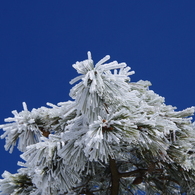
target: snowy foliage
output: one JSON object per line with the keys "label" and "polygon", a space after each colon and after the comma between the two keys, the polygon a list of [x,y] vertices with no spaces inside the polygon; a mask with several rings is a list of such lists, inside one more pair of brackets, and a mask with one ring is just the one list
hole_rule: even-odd
{"label": "snowy foliage", "polygon": [[[4,179],[0,179],[0,194],[23,195],[29,195],[96,194],[135,194],[139,189],[149,194],[161,193],[169,195],[185,193],[193,194],[195,187],[195,126],[191,117],[195,110],[194,106],[181,111],[175,111],[176,107],[165,104],[164,98],[149,89],[150,81],[131,82],[129,76],[135,73],[124,63],[113,62],[105,63],[111,58],[107,56],[94,65],[90,52],[88,52],[88,59],[80,62],[76,62],[73,66],[81,75],[70,81],[71,84],[78,83],[70,90],[70,96],[74,101],[61,102],[57,105],[47,103],[49,107],[43,107],[29,111],[24,102],[22,112],[12,111],[14,117],[5,119],[6,124],[0,126],[6,132],[0,137],[6,139],[5,149],[12,152],[15,145],[18,144],[18,149],[24,153],[20,157],[26,162],[18,164],[23,167],[15,175],[5,171],[2,175]],[[114,193],[114,187],[118,184],[118,191]]]}

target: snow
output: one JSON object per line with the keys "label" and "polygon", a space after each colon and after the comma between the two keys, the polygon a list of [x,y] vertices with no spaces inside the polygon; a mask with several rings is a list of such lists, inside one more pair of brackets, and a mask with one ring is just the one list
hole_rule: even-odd
{"label": "snow", "polygon": [[[7,123],[0,126],[6,132],[0,137],[6,139],[5,149],[11,152],[17,144],[19,150],[24,153],[20,156],[26,163],[18,163],[25,168],[19,169],[17,174],[11,174],[5,171],[3,175],[4,179],[0,180],[0,190],[4,193],[16,194],[19,189],[13,178],[18,178],[22,175],[27,176],[33,184],[31,188],[23,190],[23,194],[37,195],[56,194],[74,194],[85,187],[84,183],[88,183],[92,188],[95,184],[108,186],[109,178],[105,178],[105,184],[99,181],[109,165],[109,158],[115,159],[119,162],[125,162],[125,165],[121,165],[121,169],[127,171],[132,170],[136,163],[141,162],[139,166],[143,166],[142,169],[146,169],[148,162],[153,161],[158,167],[172,166],[174,161],[176,167],[181,167],[186,171],[190,171],[194,172],[195,163],[194,156],[188,153],[195,150],[195,127],[191,117],[194,113],[195,107],[188,108],[182,111],[175,111],[176,107],[165,104],[165,99],[149,89],[151,82],[141,80],[134,83],[130,82],[130,76],[135,72],[125,63],[119,63],[115,61],[107,63],[111,56],[106,56],[94,65],[90,51],[88,54],[88,59],[80,62],[76,62],[73,66],[80,75],[70,81],[70,85],[79,82],[70,90],[70,96],[74,101],[61,102],[56,105],[49,103],[46,104],[51,108],[43,107],[29,111],[25,102],[23,102],[23,111],[19,112],[15,111],[11,113],[15,116],[4,119]],[[139,188],[147,189],[147,183],[144,187],[143,183]],[[48,136],[44,137],[44,132],[48,132]],[[89,182],[89,178],[94,178],[94,180]],[[168,171],[164,174],[171,174]]]}

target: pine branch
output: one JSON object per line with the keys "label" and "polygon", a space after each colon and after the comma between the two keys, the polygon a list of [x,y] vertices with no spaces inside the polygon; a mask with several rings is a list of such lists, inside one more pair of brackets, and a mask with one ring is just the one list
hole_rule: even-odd
{"label": "pine branch", "polygon": [[120,179],[122,177],[136,177],[134,176],[138,173],[143,174],[149,170],[147,169],[138,169],[136,170],[128,172],[120,173],[119,174]]}
{"label": "pine branch", "polygon": [[[150,170],[147,169],[138,169],[136,170],[128,172],[120,173],[119,174],[120,179],[122,177],[133,177],[138,173],[140,173],[142,175],[146,172]],[[163,169],[156,169],[153,171],[158,172],[163,172]]]}
{"label": "pine branch", "polygon": [[[149,194],[161,193],[172,194],[177,194],[182,190],[190,194],[194,194],[195,188],[195,170],[194,166],[195,156],[195,126],[189,117],[195,112],[195,107],[188,108],[182,111],[176,112],[174,107],[165,105],[164,98],[149,90],[150,82],[141,80],[135,83],[130,82],[129,76],[135,73],[124,63],[113,62],[104,64],[109,58],[107,55],[94,66],[90,51],[88,53],[88,59],[73,65],[80,75],[70,82],[72,84],[80,80],[70,91],[70,96],[74,101],[62,102],[56,105],[48,103],[51,108],[43,107],[29,111],[24,103],[22,112],[12,111],[14,117],[5,118],[6,124],[0,126],[5,132],[0,138],[6,138],[5,149],[11,152],[17,143],[20,151],[25,152],[21,156],[25,162],[19,164],[25,168],[20,169],[16,175],[5,172],[0,180],[0,194],[26,193],[41,194],[70,194],[69,191],[87,195],[100,194],[118,195],[120,193],[135,193],[135,187],[145,187]],[[116,155],[113,159],[111,154]]]}
{"label": "pine branch", "polygon": [[109,156],[110,161],[110,165],[111,177],[111,195],[118,195],[119,188],[119,184],[120,178],[117,166],[115,159],[113,159],[110,157]]}

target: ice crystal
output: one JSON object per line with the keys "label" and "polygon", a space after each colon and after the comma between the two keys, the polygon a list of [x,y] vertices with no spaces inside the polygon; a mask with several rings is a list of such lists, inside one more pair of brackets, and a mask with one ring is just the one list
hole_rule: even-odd
{"label": "ice crystal", "polygon": [[[58,195],[67,194],[87,194],[106,195],[111,193],[113,174],[120,179],[118,194],[136,194],[138,189],[143,190],[149,194],[180,194],[184,192],[191,194],[195,191],[195,125],[191,117],[194,113],[195,107],[188,108],[181,111],[175,111],[176,107],[165,104],[165,99],[148,88],[151,82],[141,80],[137,82],[131,82],[130,77],[134,73],[125,63],[109,62],[110,56],[106,56],[94,65],[91,55],[88,51],[88,59],[80,62],[76,62],[73,66],[80,75],[69,82],[74,85],[70,91],[70,96],[74,101],[61,102],[56,105],[47,102],[48,107],[43,107],[29,111],[24,103],[22,112],[12,111],[14,117],[5,119],[6,124],[0,126],[5,131],[1,138],[6,138],[5,149],[11,152],[18,141],[18,149],[24,153],[20,156],[25,162],[18,164],[22,167],[15,175],[5,171],[0,182],[0,188],[1,194],[45,195],[52,194]],[[113,173],[113,165],[116,169]]]}

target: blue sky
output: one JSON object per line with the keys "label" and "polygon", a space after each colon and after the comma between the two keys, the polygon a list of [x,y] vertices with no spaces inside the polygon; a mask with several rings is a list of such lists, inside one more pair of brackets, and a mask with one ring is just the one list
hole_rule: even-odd
{"label": "blue sky", "polygon": [[[75,62],[83,60],[87,58],[87,51],[91,51],[95,63],[109,53],[111,60],[116,60],[120,62],[125,62],[137,73],[131,77],[133,83],[139,79],[152,81],[152,90],[166,98],[166,104],[176,105],[179,110],[195,105],[195,100],[194,85],[195,79],[194,75],[195,71],[195,0],[186,1],[174,0],[155,1],[135,0],[124,1],[108,0],[76,0],[67,1],[63,0],[51,1],[36,0],[30,1],[24,0],[16,1],[12,0],[8,1],[4,0],[0,2],[0,88],[1,92],[0,99],[0,124],[4,123],[4,118],[12,116],[11,110],[16,110],[21,111],[23,100],[27,103],[29,110],[46,105],[46,102],[56,103],[69,100],[69,91],[71,87],[69,81],[77,75],[76,71],[71,67]],[[18,168],[16,164],[20,160],[19,153],[15,147],[13,154],[4,151],[4,140],[0,140],[0,152],[1,156],[0,165],[0,175],[5,170],[15,173]]]}

